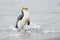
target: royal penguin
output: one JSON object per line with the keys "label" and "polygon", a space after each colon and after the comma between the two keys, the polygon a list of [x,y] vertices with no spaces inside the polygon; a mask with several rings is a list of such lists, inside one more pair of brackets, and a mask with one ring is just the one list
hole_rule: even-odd
{"label": "royal penguin", "polygon": [[29,25],[30,25],[30,16],[28,12],[28,7],[23,7],[22,6],[21,11],[22,14],[18,16],[16,24],[16,26],[14,26],[20,30],[23,29],[26,24]]}

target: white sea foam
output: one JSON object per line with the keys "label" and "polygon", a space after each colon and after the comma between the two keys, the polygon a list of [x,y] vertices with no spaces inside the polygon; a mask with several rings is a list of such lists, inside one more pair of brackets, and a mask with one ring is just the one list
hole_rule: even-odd
{"label": "white sea foam", "polygon": [[[23,28],[25,29],[40,29],[40,25],[37,25],[33,23],[32,22],[29,26],[27,25]],[[16,29],[15,26],[16,25],[11,25],[10,24],[9,29],[13,31],[18,31],[17,27]]]}
{"label": "white sea foam", "polygon": [[[23,28],[26,30],[27,29],[28,30],[29,28],[30,31],[33,30],[45,33],[51,33],[60,32],[60,30],[56,31],[52,30],[51,32],[50,30],[44,31],[43,30],[40,25],[36,25],[35,23],[31,23],[29,26],[27,25]],[[16,32],[17,30],[18,32],[18,29],[14,27],[16,26],[14,25],[10,25],[9,29]]]}
{"label": "white sea foam", "polygon": [[40,29],[40,25],[37,25],[33,23],[32,23],[28,26],[27,24],[24,29]]}
{"label": "white sea foam", "polygon": [[18,31],[17,27],[16,29],[15,26],[16,25],[11,25],[10,24],[9,29],[13,31]]}

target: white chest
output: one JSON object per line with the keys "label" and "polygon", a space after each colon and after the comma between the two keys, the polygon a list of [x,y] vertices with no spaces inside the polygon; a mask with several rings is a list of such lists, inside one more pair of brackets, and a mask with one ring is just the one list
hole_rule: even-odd
{"label": "white chest", "polygon": [[24,11],[24,16],[22,20],[26,20],[29,19],[29,13],[25,12]]}
{"label": "white chest", "polygon": [[23,19],[18,22],[18,27],[20,28],[24,26],[24,24],[25,26],[29,18],[29,14],[26,12],[24,12],[24,17],[22,18]]}

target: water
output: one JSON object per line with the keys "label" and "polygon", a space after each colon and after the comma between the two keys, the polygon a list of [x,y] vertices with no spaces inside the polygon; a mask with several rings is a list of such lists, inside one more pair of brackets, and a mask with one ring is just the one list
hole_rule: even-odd
{"label": "water", "polygon": [[[60,1],[60,0],[55,1],[57,0],[48,0],[50,1],[46,0],[24,0],[26,1],[22,0],[0,0],[0,40],[60,40],[60,5],[58,5]],[[30,19],[31,24],[28,26],[26,24],[25,28],[26,27],[25,29],[30,29],[31,33],[31,34],[24,32],[23,33],[23,34],[17,30],[14,26],[15,26],[16,20],[18,16],[21,12],[20,11],[21,7],[25,5],[29,7]]]}
{"label": "water", "polygon": [[22,33],[18,31],[19,30],[14,27],[16,25],[11,25],[7,28],[6,29],[4,28],[0,30],[1,34],[0,32],[0,40],[9,40],[7,39],[12,40],[17,40],[15,39],[22,40],[51,40],[57,38],[59,38],[60,36],[59,37],[60,31],[48,31],[50,30],[46,31],[42,31],[44,30],[39,26],[41,25],[37,25],[33,23],[32,23],[28,26],[26,25],[24,29],[30,29],[31,34],[30,32],[30,34],[26,32],[21,31],[23,32]]}

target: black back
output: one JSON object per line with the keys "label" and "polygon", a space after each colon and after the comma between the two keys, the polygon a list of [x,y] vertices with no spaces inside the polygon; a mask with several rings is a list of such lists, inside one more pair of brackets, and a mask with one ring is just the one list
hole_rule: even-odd
{"label": "black back", "polygon": [[24,13],[21,9],[22,14],[18,16],[20,17],[17,18],[16,26],[14,27],[18,28],[18,25],[17,25],[19,21],[23,18],[24,14]]}

